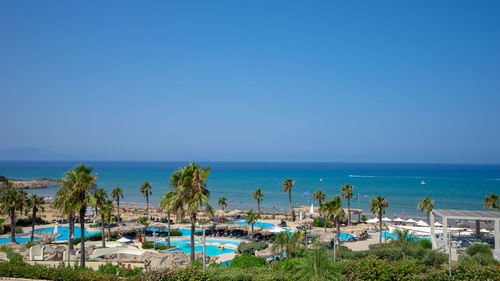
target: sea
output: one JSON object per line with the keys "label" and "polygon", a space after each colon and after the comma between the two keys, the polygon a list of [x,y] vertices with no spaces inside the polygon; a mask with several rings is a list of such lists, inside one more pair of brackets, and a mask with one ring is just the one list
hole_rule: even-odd
{"label": "sea", "polygon": [[[262,208],[267,211],[278,212],[285,212],[289,210],[288,195],[282,191],[281,183],[287,178],[295,179],[292,194],[293,206],[313,205],[312,195],[315,190],[320,189],[326,193],[328,198],[338,195],[342,185],[349,184],[354,186],[354,197],[351,202],[351,208],[361,208],[370,218],[369,201],[377,195],[384,196],[388,202],[387,216],[426,217],[417,209],[418,201],[428,195],[434,202],[435,208],[443,208],[484,210],[483,199],[489,193],[500,193],[500,165],[456,164],[362,163],[241,162],[240,162],[201,162],[200,165],[212,167],[207,183],[212,206],[218,208],[217,203],[218,197],[227,197],[229,209],[257,209],[257,202],[252,199],[252,192],[258,188],[262,189],[264,197]],[[92,166],[98,175],[97,184],[109,192],[115,187],[121,187],[125,196],[121,203],[133,205],[145,205],[145,200],[139,192],[140,185],[146,180],[152,183],[151,205],[158,206],[162,195],[170,189],[168,185],[170,174],[189,162],[84,161],[84,164]],[[64,172],[80,163],[75,161],[0,161],[0,175],[15,179],[58,178],[63,177]],[[29,190],[29,192],[53,198],[58,186],[44,189]]]}

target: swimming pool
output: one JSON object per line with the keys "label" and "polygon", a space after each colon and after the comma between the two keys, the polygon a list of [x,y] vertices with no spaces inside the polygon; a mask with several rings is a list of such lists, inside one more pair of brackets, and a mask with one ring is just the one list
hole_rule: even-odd
{"label": "swimming pool", "polygon": [[[28,237],[16,237],[15,239],[17,243],[26,243],[30,241],[30,238]],[[0,244],[4,244],[12,241],[10,237],[6,237],[4,238],[0,238]],[[34,238],[34,242],[35,241],[39,239]]]}
{"label": "swimming pool", "polygon": [[342,241],[346,241],[351,238],[354,238],[354,236],[350,234],[346,233],[340,233],[340,240]]}
{"label": "swimming pool", "polygon": [[[256,222],[255,221],[254,226],[257,226],[263,228],[263,229],[275,227],[275,225],[271,223],[263,222]],[[237,223],[241,225],[248,225],[248,223],[244,221],[238,221]]]}
{"label": "swimming pool", "polygon": [[[214,245],[206,245],[206,254],[210,256],[216,256],[221,254],[232,253],[236,251],[236,247],[241,243],[238,241],[229,240],[221,239],[206,239],[206,243],[215,243],[230,244],[234,245],[234,249],[232,248],[226,247],[223,249],[218,246]],[[189,244],[191,239],[172,239],[170,244],[178,247],[173,249],[167,250],[170,251],[181,250],[185,253],[190,253],[191,249]],[[201,245],[199,246],[195,246],[195,252],[203,252],[203,246]],[[156,244],[161,244],[166,245],[166,242],[163,241]],[[199,239],[195,239],[195,242],[199,242]]]}
{"label": "swimming pool", "polygon": [[[397,240],[398,238],[399,237],[395,234],[390,232],[382,232],[382,238],[394,239]],[[410,236],[417,240],[430,240],[430,238],[426,238],[422,237],[414,236],[410,234],[408,235]]]}
{"label": "swimming pool", "polygon": [[[59,226],[58,229],[59,236],[55,238],[55,241],[61,242],[62,241],[67,241],[69,238],[69,226]],[[49,227],[47,228],[39,229],[35,230],[35,233],[51,233],[54,231],[54,227]],[[97,230],[93,231],[88,231],[88,228],[85,228],[85,237],[101,233],[102,232]],[[81,238],[81,228],[79,227],[75,227],[74,232],[74,238]]]}

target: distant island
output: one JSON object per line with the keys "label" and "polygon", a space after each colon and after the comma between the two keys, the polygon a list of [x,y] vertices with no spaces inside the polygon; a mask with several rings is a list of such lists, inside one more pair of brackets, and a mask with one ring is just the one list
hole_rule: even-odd
{"label": "distant island", "polygon": [[47,178],[31,179],[27,180],[23,179],[8,179],[4,176],[0,176],[0,184],[3,184],[2,185],[7,182],[12,182],[14,188],[19,189],[39,189],[52,187],[56,187],[59,183],[55,180]]}

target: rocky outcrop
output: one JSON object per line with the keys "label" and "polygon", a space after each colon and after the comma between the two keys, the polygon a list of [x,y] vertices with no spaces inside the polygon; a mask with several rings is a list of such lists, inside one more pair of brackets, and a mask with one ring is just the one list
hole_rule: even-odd
{"label": "rocky outcrop", "polygon": [[54,187],[58,185],[58,181],[46,178],[41,178],[39,179],[29,180],[13,179],[9,179],[9,181],[13,183],[13,187],[17,189],[39,189],[43,188]]}
{"label": "rocky outcrop", "polygon": [[[174,267],[185,267],[190,264],[189,259],[189,255],[181,251],[170,251],[166,252],[157,252],[159,253],[151,252],[146,252],[141,256],[146,266],[148,266],[152,269],[164,269]],[[203,261],[203,253],[196,253],[195,258],[200,261]],[[213,259],[207,255],[205,260],[206,264],[210,264]]]}

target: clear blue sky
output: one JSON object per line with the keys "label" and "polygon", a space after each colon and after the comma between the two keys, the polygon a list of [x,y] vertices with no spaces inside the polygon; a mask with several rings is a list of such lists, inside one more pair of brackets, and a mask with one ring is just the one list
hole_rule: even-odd
{"label": "clear blue sky", "polygon": [[500,1],[194,1],[6,1],[0,1],[0,129],[0,159],[143,160],[304,161],[500,163]]}

